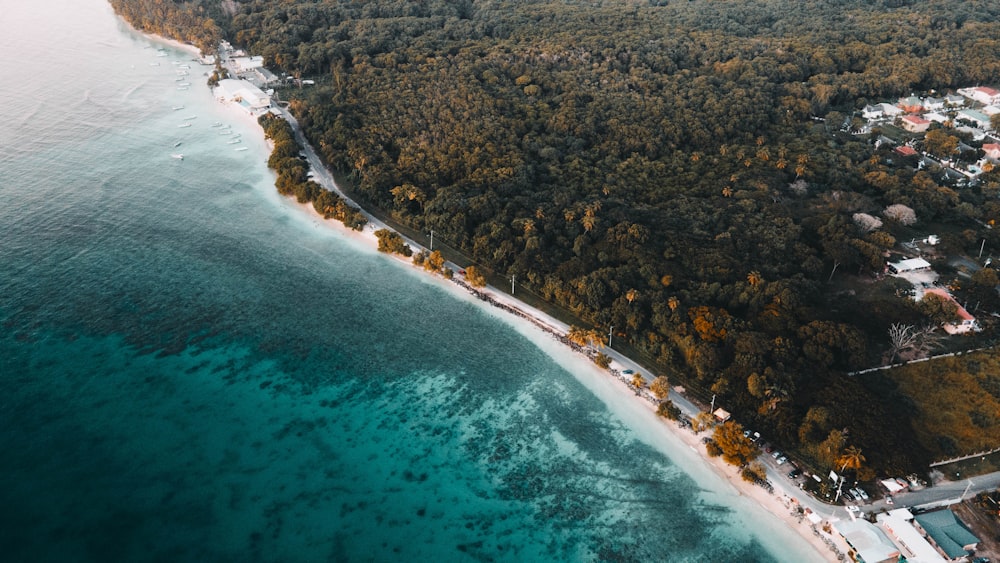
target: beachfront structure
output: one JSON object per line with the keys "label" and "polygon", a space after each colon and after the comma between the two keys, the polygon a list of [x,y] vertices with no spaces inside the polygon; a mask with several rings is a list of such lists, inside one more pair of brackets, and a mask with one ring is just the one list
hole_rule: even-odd
{"label": "beachfront structure", "polygon": [[251,56],[249,57],[233,57],[230,61],[234,70],[239,73],[251,72],[256,69],[264,66],[263,56]]}
{"label": "beachfront structure", "polygon": [[927,131],[931,122],[928,120],[916,115],[907,115],[901,118],[901,125],[903,129],[913,133],[923,133]]}
{"label": "beachfront structure", "polygon": [[850,520],[833,522],[833,526],[855,552],[857,556],[857,560],[864,563],[897,563],[900,556],[900,551],[880,528],[863,519]]}
{"label": "beachfront structure", "polygon": [[944,556],[953,561],[963,560],[970,552],[975,550],[979,540],[951,510],[945,509],[916,515],[914,519],[930,540],[931,544],[935,546]]}
{"label": "beachfront structure", "polygon": [[910,96],[905,98],[901,98],[896,105],[901,108],[904,112],[911,113],[918,113],[924,110],[922,100],[916,96]]}
{"label": "beachfront structure", "polygon": [[905,557],[907,561],[918,561],[922,563],[947,563],[946,559],[926,540],[917,528],[912,525],[913,516],[907,509],[896,509],[883,514],[877,515],[876,519],[879,525],[892,540],[899,549],[900,555]]}
{"label": "beachfront structure", "polygon": [[937,295],[949,302],[953,303],[957,307],[956,314],[959,318],[958,322],[946,323],[942,327],[950,334],[961,334],[973,331],[977,332],[981,330],[974,317],[945,290],[940,288],[929,288],[924,291],[925,295],[929,293]]}
{"label": "beachfront structure", "polygon": [[967,98],[985,105],[991,105],[1000,103],[1000,91],[989,87],[974,87],[970,88],[964,88],[957,91],[959,94]]}
{"label": "beachfront structure", "polygon": [[891,274],[896,274],[915,271],[928,270],[931,268],[931,264],[922,258],[912,258],[893,263],[889,263],[887,266]]}
{"label": "beachfront structure", "polygon": [[246,80],[222,79],[214,91],[217,98],[225,102],[233,102],[238,104],[254,116],[259,116],[270,108],[271,102],[270,97],[256,86]]}

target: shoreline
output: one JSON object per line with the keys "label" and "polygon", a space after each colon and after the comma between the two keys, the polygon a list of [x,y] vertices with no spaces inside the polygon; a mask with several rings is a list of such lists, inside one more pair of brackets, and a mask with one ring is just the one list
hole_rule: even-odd
{"label": "shoreline", "polygon": [[[590,383],[607,389],[635,410],[642,411],[637,418],[660,440],[667,439],[692,454],[685,465],[707,466],[718,479],[727,483],[735,499],[740,499],[773,516],[775,525],[782,525],[803,539],[821,560],[832,562],[845,561],[848,547],[839,536],[823,532],[820,524],[813,523],[808,517],[812,510],[792,491],[786,491],[779,487],[772,493],[757,485],[743,480],[737,467],[725,463],[721,457],[709,457],[700,439],[709,432],[698,434],[656,414],[657,402],[648,389],[637,390],[631,384],[631,377],[621,372],[629,368],[646,373],[651,373],[636,362],[625,364],[615,360],[608,369],[603,369],[592,362],[599,350],[574,344],[565,336],[569,326],[489,285],[475,289],[457,271],[451,280],[424,270],[401,255],[378,252],[375,230],[389,227],[358,206],[369,222],[362,231],[354,231],[335,219],[326,219],[312,208],[310,203],[301,204],[289,198],[281,198],[288,204],[304,212],[305,218],[318,227],[330,229],[355,244],[406,266],[410,273],[431,283],[435,283],[458,298],[479,303],[485,311],[506,322],[523,335],[533,338],[539,330],[554,345],[564,352],[574,355],[582,362],[581,366],[568,366],[537,340],[536,344],[577,378],[586,377]],[[337,188],[328,169],[314,169],[314,180],[357,206]],[[399,233],[415,253],[427,248]],[[312,147],[304,143],[302,149],[311,157],[315,155]],[[595,391],[593,385],[587,385],[605,403],[606,398]],[[671,400],[681,397],[671,390]],[[838,507],[829,505],[828,511],[832,512]],[[780,546],[768,545],[776,550]],[[676,464],[677,459],[668,454]],[[637,401],[641,408],[635,409]]]}
{"label": "shoreline", "polygon": [[[339,221],[326,219],[314,210],[311,203],[301,204],[277,194],[280,201],[305,212],[302,216],[315,225],[336,231],[338,236],[373,252],[407,265],[410,272],[429,283],[435,283],[459,299],[479,302],[484,310],[507,323],[520,333],[534,340],[539,331],[547,337],[545,343],[535,340],[536,345],[590,389],[606,404],[614,403],[618,408],[616,414],[623,415],[622,409],[632,410],[626,417],[631,425],[642,426],[645,440],[680,466],[697,482],[706,477],[698,471],[707,466],[718,481],[728,483],[730,497],[719,500],[719,504],[730,506],[737,503],[774,516],[770,522],[754,521],[754,526],[744,523],[748,533],[752,528],[755,537],[773,553],[781,553],[782,544],[770,542],[768,533],[780,526],[798,536],[812,549],[818,561],[844,561],[848,548],[841,538],[824,533],[806,517],[812,498],[804,502],[798,491],[788,491],[778,486],[773,494],[755,484],[743,481],[738,468],[727,464],[719,457],[713,458],[707,455],[700,435],[656,415],[656,402],[647,389],[638,390],[631,385],[631,376],[622,373],[626,368],[647,374],[656,373],[615,352],[611,367],[603,369],[592,362],[599,350],[571,343],[565,335],[569,327],[564,323],[488,285],[482,288],[473,288],[458,271],[459,265],[448,263],[457,274],[450,280],[414,265],[408,257],[378,252],[375,231],[384,228],[395,231],[380,221],[340,190],[331,174],[322,164],[287,110],[279,107],[280,116],[290,122],[314,172],[313,180],[359,209],[369,221],[361,231],[352,230]],[[194,46],[140,31],[129,25],[132,30],[153,42],[175,48],[198,58],[201,52]],[[674,389],[669,398],[688,415],[696,408]],[[254,122],[263,139],[263,131],[256,119],[239,108],[229,109]],[[415,252],[426,250],[425,246],[399,233]],[[580,361],[565,363],[561,352],[575,357]],[[271,175],[270,189],[274,192],[274,171],[268,168]],[[676,445],[677,451],[665,451],[664,444]],[[268,152],[273,148],[269,140],[264,140]],[[637,409],[635,398],[643,398]],[[827,512],[831,512],[838,507],[829,506]]]}

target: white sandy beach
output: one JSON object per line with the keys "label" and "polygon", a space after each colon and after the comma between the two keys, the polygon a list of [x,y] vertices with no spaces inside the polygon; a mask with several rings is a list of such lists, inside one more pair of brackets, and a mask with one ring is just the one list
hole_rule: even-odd
{"label": "white sandy beach", "polygon": [[[734,508],[734,514],[752,514],[750,521],[739,523],[763,543],[770,552],[787,554],[790,560],[815,561],[839,561],[849,548],[841,538],[819,531],[824,523],[814,524],[798,506],[801,502],[795,497],[806,494],[796,489],[776,486],[773,495],[757,485],[743,481],[737,468],[707,455],[701,440],[707,433],[699,435],[657,416],[651,403],[636,396],[633,389],[598,367],[586,357],[559,342],[551,333],[565,334],[565,324],[491,287],[484,288],[482,292],[508,308],[515,308],[518,314],[513,314],[477,298],[461,285],[427,273],[402,256],[386,255],[414,275],[441,286],[459,299],[479,304],[485,311],[502,319],[534,342],[586,386],[630,426],[639,430],[643,440],[669,457],[689,474],[704,491],[731,490],[731,496],[706,491],[706,502]],[[316,228],[329,229],[355,246],[375,252],[378,240],[373,232],[386,226],[365,212],[369,222],[362,231],[355,231],[334,220],[326,220],[308,204],[299,204],[288,198],[281,198],[283,204],[296,208],[301,219]],[[318,160],[310,147],[305,148],[313,167],[316,181],[343,196],[327,171],[316,167]],[[625,364],[616,362],[614,366],[650,373],[641,366],[626,360]],[[229,109],[241,119],[256,120],[240,108],[233,106]],[[801,546],[788,545],[788,531],[802,538]],[[416,253],[425,247],[404,237]],[[824,517],[833,514],[836,507],[826,507]],[[463,281],[461,275],[456,272],[456,281]]]}

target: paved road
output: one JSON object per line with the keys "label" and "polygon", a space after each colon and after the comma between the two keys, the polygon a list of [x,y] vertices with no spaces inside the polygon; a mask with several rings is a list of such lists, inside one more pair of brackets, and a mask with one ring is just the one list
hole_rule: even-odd
{"label": "paved road", "polygon": [[[918,491],[903,493],[894,496],[894,505],[888,505],[883,499],[861,506],[862,511],[869,513],[899,507],[914,507],[961,497],[964,492],[966,497],[985,491],[1000,488],[1000,472],[972,478],[968,480],[946,482]],[[848,517],[848,512],[844,506],[823,503],[801,490],[797,481],[788,478],[787,474],[791,469],[791,463],[778,465],[772,456],[762,452],[760,459],[766,468],[768,478],[774,487],[776,494],[789,496],[825,519]],[[304,137],[295,118],[285,108],[279,108],[282,115],[290,124],[314,174],[314,179],[325,188],[335,192],[356,207],[360,207],[343,193]],[[612,349],[606,348],[601,351],[610,357],[623,370],[630,369],[641,374],[654,374],[657,370],[650,369]],[[671,390],[668,398],[688,417],[693,417],[703,411],[683,395]],[[546,324],[567,332],[569,327],[562,322],[536,311],[531,312],[545,319]],[[512,300],[510,296],[488,285],[485,289],[502,301]],[[383,228],[383,224],[372,216],[361,210],[369,220],[369,228]],[[527,311],[529,307],[515,300],[517,307]],[[415,249],[423,246],[413,241],[408,241]],[[644,375],[648,384],[651,377]]]}

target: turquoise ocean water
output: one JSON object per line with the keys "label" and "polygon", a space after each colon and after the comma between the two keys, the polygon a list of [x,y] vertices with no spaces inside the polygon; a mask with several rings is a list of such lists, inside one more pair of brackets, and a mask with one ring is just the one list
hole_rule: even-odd
{"label": "turquoise ocean water", "polygon": [[0,505],[0,559],[7,561],[764,561],[813,559],[804,543],[760,515],[668,441],[646,431],[613,386],[586,380],[587,368],[540,337],[324,227],[275,193],[260,132],[248,118],[213,101],[191,56],[131,32],[101,0],[11,0],[0,17],[4,111],[0,124]]}

